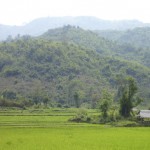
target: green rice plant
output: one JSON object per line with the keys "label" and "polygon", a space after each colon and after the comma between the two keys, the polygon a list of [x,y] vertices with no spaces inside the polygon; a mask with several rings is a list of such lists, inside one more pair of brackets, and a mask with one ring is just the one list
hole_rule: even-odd
{"label": "green rice plant", "polygon": [[83,127],[79,126],[63,127],[41,128],[20,128],[4,127],[0,128],[0,150],[36,150],[48,150],[46,149],[55,150],[110,150],[149,150],[150,146],[150,141],[149,143],[150,136],[149,131],[150,133],[150,128],[117,128],[113,128],[109,126],[102,126],[98,125],[96,126],[85,126]]}

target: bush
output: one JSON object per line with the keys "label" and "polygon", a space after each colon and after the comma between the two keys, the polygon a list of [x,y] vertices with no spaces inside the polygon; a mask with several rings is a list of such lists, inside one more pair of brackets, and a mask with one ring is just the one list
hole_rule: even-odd
{"label": "bush", "polygon": [[70,106],[66,104],[67,105],[63,105],[63,108],[70,108]]}
{"label": "bush", "polygon": [[22,73],[17,69],[8,69],[4,71],[4,76],[7,77],[12,77],[20,75]]}
{"label": "bush", "polygon": [[15,92],[7,90],[3,91],[1,95],[3,96],[3,98],[8,99],[12,100],[10,99],[16,99],[17,98],[17,94]]}
{"label": "bush", "polygon": [[23,108],[24,110],[24,105],[23,104],[18,102],[5,99],[1,99],[0,102],[0,106],[3,107],[14,107]]}
{"label": "bush", "polygon": [[90,122],[91,121],[91,117],[89,117],[86,110],[84,109],[78,109],[77,113],[76,113],[75,117],[74,117],[70,119],[69,120],[69,121],[78,122],[78,123],[81,122]]}
{"label": "bush", "polygon": [[62,108],[62,104],[58,103],[57,106],[58,108]]}

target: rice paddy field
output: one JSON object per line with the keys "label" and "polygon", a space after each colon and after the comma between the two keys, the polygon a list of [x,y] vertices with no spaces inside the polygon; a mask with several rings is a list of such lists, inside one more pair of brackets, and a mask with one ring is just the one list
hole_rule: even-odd
{"label": "rice paddy field", "polygon": [[[107,125],[92,124],[82,123],[78,123],[68,122],[68,119],[72,117],[75,113],[75,110],[71,109],[60,109],[52,110],[23,110],[25,111],[17,110],[0,110],[0,150],[150,150],[150,127],[114,127]],[[92,114],[96,114],[98,113],[91,110],[88,112]]]}

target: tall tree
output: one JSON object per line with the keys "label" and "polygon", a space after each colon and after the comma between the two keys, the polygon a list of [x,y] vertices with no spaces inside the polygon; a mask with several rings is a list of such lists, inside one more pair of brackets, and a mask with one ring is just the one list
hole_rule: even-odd
{"label": "tall tree", "polygon": [[80,103],[79,94],[78,92],[75,92],[74,97],[76,107],[79,108],[80,107]]}
{"label": "tall tree", "polygon": [[135,81],[132,77],[129,77],[125,79],[123,84],[122,84],[118,90],[118,93],[120,93],[120,115],[124,117],[129,117],[131,114],[133,106],[134,107],[138,105],[142,101],[141,98],[137,97],[136,94],[138,89],[137,85]]}
{"label": "tall tree", "polygon": [[104,119],[108,117],[108,111],[113,101],[113,96],[112,98],[111,92],[110,94],[107,90],[103,90],[101,99],[100,100],[99,107],[102,113],[102,115]]}

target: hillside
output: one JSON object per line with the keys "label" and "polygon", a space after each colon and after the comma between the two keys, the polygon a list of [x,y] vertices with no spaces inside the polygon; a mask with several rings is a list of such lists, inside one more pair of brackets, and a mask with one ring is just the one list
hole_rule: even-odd
{"label": "hillside", "polygon": [[142,47],[146,48],[150,48],[150,27],[144,27],[142,28],[137,28],[130,30],[132,29],[125,31],[121,31],[109,30],[101,31],[97,31],[97,34],[98,32],[100,36],[110,40],[117,41],[117,42],[130,44],[135,46],[138,47],[142,48]]}
{"label": "hillside", "polygon": [[116,53],[119,55],[124,57],[125,59],[138,61],[140,63],[146,66],[150,67],[150,32],[150,28],[148,27],[144,27],[146,28],[136,28],[132,30],[122,31],[107,30],[103,31],[96,31],[96,33],[98,33],[100,37],[104,37],[105,39],[110,40],[118,44],[118,49],[116,49]]}
{"label": "hillside", "polygon": [[[52,104],[58,103],[62,105],[75,105],[74,96],[76,91],[79,95],[81,104],[85,104],[94,107],[101,94],[101,89],[107,88],[112,92],[116,91],[117,81],[118,77],[129,75],[133,77],[137,80],[139,87],[139,94],[148,101],[149,96],[150,74],[150,69],[147,67],[142,65],[137,62],[132,61],[128,61],[119,56],[111,55],[111,50],[108,43],[107,47],[104,46],[109,42],[103,39],[100,44],[103,49],[103,53],[94,49],[92,41],[89,40],[87,44],[82,43],[84,32],[90,33],[90,31],[83,31],[82,29],[78,29],[81,33],[80,41],[77,37],[77,43],[72,38],[72,42],[69,40],[64,38],[63,41],[59,40],[58,39],[62,39],[61,34],[57,31],[60,31],[67,29],[65,27],[60,29],[55,30],[57,34],[57,39],[55,39],[56,35],[49,31],[42,36],[47,38],[40,37],[34,38],[27,36],[19,37],[10,41],[0,42],[0,76],[1,80],[0,85],[0,89],[1,93],[7,92],[11,92],[16,94],[15,100],[26,99],[30,100],[35,103],[42,102],[42,97],[48,97]],[[73,27],[69,29],[74,30],[69,33],[69,31],[67,35],[71,34],[76,35],[76,33],[72,32],[76,29]],[[91,33],[91,36],[96,38],[95,34]],[[91,44],[93,46],[88,46]]]}
{"label": "hillside", "polygon": [[103,20],[98,18],[86,16],[81,16],[83,17],[51,17],[39,18],[32,21],[22,26],[10,26],[0,25],[0,40],[4,40],[10,35],[13,37],[17,36],[18,34],[22,35],[26,35],[37,36],[42,34],[48,30],[49,29],[53,29],[67,25],[78,26],[84,29],[93,30],[123,30],[132,29],[137,27],[141,27],[150,26],[150,24],[143,23],[139,21],[135,20],[129,20],[115,21]]}
{"label": "hillside", "polygon": [[[96,51],[104,55],[110,55],[110,57],[113,53],[113,51],[116,47],[116,45],[115,43],[105,39],[105,38],[97,36],[99,35],[89,30],[85,30],[79,27],[72,26],[68,25],[60,28],[55,29],[51,29],[49,30],[41,36],[39,36],[43,39],[58,41],[62,42],[73,43],[83,47],[91,49]],[[110,51],[111,49],[111,53],[109,53]]]}
{"label": "hillside", "polygon": [[[68,42],[77,44],[78,45],[83,47],[87,47],[96,51],[103,55],[108,56],[113,56],[125,59],[131,61],[135,61],[147,67],[150,67],[150,63],[149,56],[150,51],[148,48],[144,47],[139,47],[134,44],[121,42],[116,38],[122,35],[126,31],[103,31],[96,33],[89,30],[83,30],[82,28],[70,26],[69,25],[61,28],[47,30],[49,31],[45,33],[41,36],[40,37],[44,39],[53,40],[64,42]],[[111,37],[115,39],[117,40],[110,40]],[[97,35],[101,34],[100,35],[100,36]],[[108,36],[109,38],[106,37]]]}

